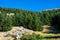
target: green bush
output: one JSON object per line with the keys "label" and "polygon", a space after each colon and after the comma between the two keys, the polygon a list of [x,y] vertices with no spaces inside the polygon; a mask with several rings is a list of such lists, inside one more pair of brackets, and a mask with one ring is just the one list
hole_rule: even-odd
{"label": "green bush", "polygon": [[[43,25],[41,21],[38,13],[34,13],[32,16],[32,18],[30,18],[31,22],[32,22],[32,26],[31,26],[32,30],[36,31],[40,31],[43,29],[42,25]],[[30,25],[31,25],[31,24],[29,21]],[[31,19],[32,19],[33,20],[31,20]]]}
{"label": "green bush", "polygon": [[1,20],[0,24],[1,22],[0,27],[0,31],[8,31],[12,29],[12,23],[11,16],[7,16],[6,14],[0,14],[1,16]]}
{"label": "green bush", "polygon": [[39,35],[35,34],[31,34],[33,35],[23,35],[21,38],[21,40],[42,40],[43,37]]}
{"label": "green bush", "polygon": [[23,13],[16,13],[15,16],[15,25],[18,26],[23,26],[24,22],[24,17]]}
{"label": "green bush", "polygon": [[5,21],[4,19],[3,26],[3,31],[8,31],[12,29],[12,22],[10,17],[7,17]]}

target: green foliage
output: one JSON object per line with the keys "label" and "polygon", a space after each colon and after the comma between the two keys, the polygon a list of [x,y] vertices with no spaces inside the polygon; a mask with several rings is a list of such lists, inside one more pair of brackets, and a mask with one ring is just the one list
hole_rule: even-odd
{"label": "green foliage", "polygon": [[[15,8],[12,9],[12,8],[2,8],[1,6],[0,9],[2,13],[0,14],[0,28],[4,24],[4,25],[9,25],[10,23],[12,23],[13,26],[22,26],[26,28],[31,29],[37,31],[43,30],[43,27],[42,27],[43,25],[48,25],[51,26],[54,25],[54,24],[60,26],[60,24],[59,23],[60,21],[59,20],[60,20],[60,17],[59,16],[60,16],[60,9],[53,9],[53,10],[42,11],[42,12],[31,12],[31,11],[27,11],[27,10],[20,10],[20,9],[15,9]],[[10,16],[9,18],[6,16],[7,13],[14,13],[15,14],[14,16]],[[57,18],[55,17],[57,15],[58,17]],[[8,22],[8,21],[12,21],[12,22]],[[10,17],[12,17],[10,18]],[[55,20],[55,19],[57,19]],[[56,21],[54,22],[54,21]],[[7,24],[7,23],[9,23]],[[7,20],[8,19],[8,20]],[[57,22],[58,22],[58,23]],[[56,24],[55,24],[56,23]],[[6,28],[6,27],[5,28]]]}
{"label": "green foliage", "polygon": [[3,30],[4,31],[8,31],[12,29],[12,22],[10,17],[9,16],[2,22],[3,26],[2,24]]}
{"label": "green foliage", "polygon": [[42,18],[40,18],[38,13],[34,14],[33,18],[34,16],[33,21],[34,28],[32,28],[36,31],[39,31],[43,29],[42,25],[43,25],[40,19]]}
{"label": "green foliage", "polygon": [[0,18],[1,16],[0,21],[1,21],[0,24],[1,22],[0,27],[0,31],[8,31],[12,29],[12,24],[11,17],[6,15],[7,14],[1,13],[3,14],[0,14],[1,15]]}
{"label": "green foliage", "polygon": [[15,18],[16,22],[15,20],[17,26],[23,26],[29,29],[36,30],[42,30],[43,29],[42,24],[41,20],[40,22],[40,17],[37,17],[40,15],[35,13],[34,14],[28,13],[19,12],[21,13],[17,13],[15,14]]}
{"label": "green foliage", "polygon": [[43,37],[39,35],[33,34],[31,35],[23,35],[21,38],[21,40],[42,40]]}

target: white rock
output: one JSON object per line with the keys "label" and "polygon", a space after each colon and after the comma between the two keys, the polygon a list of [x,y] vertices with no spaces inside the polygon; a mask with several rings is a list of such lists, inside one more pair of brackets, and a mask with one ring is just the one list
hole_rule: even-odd
{"label": "white rock", "polygon": [[23,27],[21,25],[20,30],[23,30]]}
{"label": "white rock", "polygon": [[13,16],[15,14],[13,13],[9,13],[11,14],[7,13],[7,16]]}

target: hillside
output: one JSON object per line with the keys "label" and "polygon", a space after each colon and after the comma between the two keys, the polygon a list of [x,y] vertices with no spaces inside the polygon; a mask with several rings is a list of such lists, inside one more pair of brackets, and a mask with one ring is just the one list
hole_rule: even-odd
{"label": "hillside", "polygon": [[[22,10],[22,9],[15,9],[15,8],[3,8],[3,7],[0,7],[0,38],[1,38],[1,40],[4,40],[4,39],[6,36],[5,36],[1,38],[1,36],[5,35],[5,34],[8,34],[7,37],[9,37],[8,39],[12,39],[13,40],[13,37],[16,40],[18,38],[20,39],[20,36],[22,36],[22,38],[21,38],[22,40],[27,39],[28,40],[28,39],[35,40],[36,39],[36,40],[39,40],[42,39],[41,34],[43,37],[60,37],[60,34],[57,33],[60,33],[60,8],[59,9],[56,9],[56,8],[55,9],[51,9],[51,10],[49,9],[49,10],[46,10],[41,12],[33,12],[34,11]],[[22,26],[24,29],[22,29],[23,31],[21,32],[21,30],[20,27]],[[10,35],[11,33],[15,33],[13,35]],[[25,35],[24,36],[22,32],[26,32],[24,33]],[[13,32],[11,31],[13,29]],[[35,33],[35,34],[32,34],[32,33]],[[53,33],[53,34],[50,34],[50,33]],[[26,35],[26,34],[29,34],[29,35]],[[32,34],[31,36],[30,34]],[[38,36],[37,34],[39,34]],[[15,26],[13,27],[13,26]],[[47,33],[45,34],[45,33]],[[46,36],[46,35],[48,35]],[[10,36],[12,36],[10,37]],[[27,37],[27,36],[29,36]],[[6,39],[7,40],[7,38]],[[48,34],[49,33],[49,34]],[[15,34],[15,35],[14,35]],[[58,34],[58,35],[57,35]],[[58,39],[59,39],[59,38]]]}
{"label": "hillside", "polygon": [[[0,25],[1,26],[3,26],[3,24],[5,25],[6,24],[7,26],[7,23],[4,24],[4,22],[2,20],[6,21],[9,23],[9,25],[18,26],[22,26],[26,28],[31,29],[36,31],[40,31],[44,29],[43,28],[42,26],[46,25],[51,26],[55,26],[53,27],[57,29],[58,30],[59,30],[60,22],[60,9],[56,9],[56,8],[51,10],[47,10],[40,12],[34,12],[26,10],[21,10],[23,9],[19,10],[21,9],[9,8],[4,8],[0,7],[0,13],[1,17],[0,15],[0,21],[2,25]],[[8,21],[7,21],[8,18],[9,20]],[[54,27],[56,26],[58,26],[58,27]],[[9,21],[10,21],[10,23],[8,22]],[[8,17],[8,16],[9,16],[10,17]],[[6,20],[5,20],[5,19],[6,19]]]}

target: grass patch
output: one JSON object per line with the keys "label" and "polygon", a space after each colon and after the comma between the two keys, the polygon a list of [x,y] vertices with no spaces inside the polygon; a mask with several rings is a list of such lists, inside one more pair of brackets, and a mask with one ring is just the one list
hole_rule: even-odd
{"label": "grass patch", "polygon": [[46,37],[50,36],[52,37],[53,36],[60,36],[60,34],[47,34],[43,33],[45,34],[40,34],[44,37],[45,37],[48,36]]}

